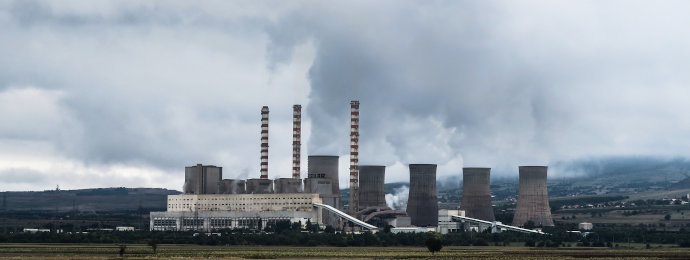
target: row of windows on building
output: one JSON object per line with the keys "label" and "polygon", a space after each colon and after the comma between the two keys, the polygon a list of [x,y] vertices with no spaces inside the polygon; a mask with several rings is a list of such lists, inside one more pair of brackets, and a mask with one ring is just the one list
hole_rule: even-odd
{"label": "row of windows on building", "polygon": [[[210,226],[216,228],[233,227],[233,218],[210,218],[209,221]],[[153,219],[153,225],[157,227],[177,227],[177,220],[169,218],[163,218],[161,219]],[[182,218],[182,227],[199,227],[204,226],[204,219],[200,218]],[[237,219],[237,227],[256,227],[261,219],[257,218],[245,218],[241,219]],[[283,220],[289,220],[289,218],[276,218],[274,219],[268,219],[266,224],[270,225],[274,224],[278,221]]]}
{"label": "row of windows on building", "polygon": [[251,206],[256,205],[265,206],[269,206],[292,205],[312,205],[312,202],[288,202],[286,203],[253,203],[249,204],[243,203],[221,203],[219,204],[215,203],[211,204],[207,203],[191,204],[180,204],[174,203],[168,204],[168,208],[190,208],[195,205],[198,207],[207,207],[230,206],[235,206],[233,207],[242,206]]}

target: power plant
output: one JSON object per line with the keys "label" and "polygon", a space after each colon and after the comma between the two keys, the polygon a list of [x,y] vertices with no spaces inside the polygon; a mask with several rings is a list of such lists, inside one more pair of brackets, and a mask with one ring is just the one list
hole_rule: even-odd
{"label": "power plant", "polygon": [[554,226],[553,220],[551,214],[548,198],[547,187],[547,166],[519,166],[519,184],[518,201],[513,220],[513,226],[522,226],[530,220],[537,226]]}
{"label": "power plant", "polygon": [[495,220],[491,199],[490,188],[490,168],[468,168],[463,168],[462,200],[460,209],[465,211],[465,216],[482,220],[491,221]]}
{"label": "power plant", "polygon": [[[292,106],[292,160],[289,178],[269,179],[269,107],[264,105],[261,109],[260,153],[260,170],[258,178],[240,179],[223,179],[222,167],[199,164],[185,168],[183,195],[168,195],[167,211],[150,213],[150,230],[203,230],[208,231],[224,228],[240,228],[261,229],[278,221],[289,221],[293,223],[314,223],[321,227],[332,226],[344,231],[370,230],[375,232],[377,227],[394,226],[393,232],[456,232],[463,229],[459,222],[469,222],[497,232],[501,229],[525,232],[538,232],[511,226],[495,221],[490,192],[490,168],[463,168],[462,204],[458,209],[439,209],[436,186],[437,164],[409,164],[409,191],[406,209],[392,209],[386,205],[385,182],[386,165],[359,165],[359,112],[360,101],[350,101],[349,182],[349,202],[346,208],[342,203],[339,182],[339,155],[308,155],[307,160],[307,177],[301,180],[301,124],[302,106],[297,104]],[[519,196],[513,224],[521,226],[531,220],[538,226],[553,226],[546,187],[546,166],[520,166],[519,171]],[[348,213],[342,212],[345,207]]]}
{"label": "power plant", "polygon": [[437,164],[409,164],[410,180],[409,194],[407,206],[407,213],[411,219],[411,224],[415,226],[422,227],[437,226],[438,222],[438,209],[436,183],[436,174]]}

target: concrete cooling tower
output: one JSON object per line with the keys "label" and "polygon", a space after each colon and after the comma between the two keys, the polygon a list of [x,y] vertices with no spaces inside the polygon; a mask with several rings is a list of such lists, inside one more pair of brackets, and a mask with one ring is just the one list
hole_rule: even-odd
{"label": "concrete cooling tower", "polygon": [[488,221],[495,221],[491,200],[490,189],[490,168],[463,168],[463,179],[462,194],[461,209],[465,211],[465,216]]}
{"label": "concrete cooling tower", "polygon": [[224,179],[219,182],[218,183],[218,189],[220,194],[242,194],[246,193],[246,190],[245,185],[246,181],[245,180],[237,179]]}
{"label": "concrete cooling tower", "polygon": [[529,221],[533,221],[536,226],[554,226],[553,220],[551,215],[547,190],[547,166],[519,166],[519,186],[518,201],[513,220],[513,226],[522,226]]}
{"label": "concrete cooling tower", "polygon": [[275,194],[276,193],[301,193],[302,191],[302,181],[301,179],[289,178],[279,178],[274,181]]}
{"label": "concrete cooling tower", "polygon": [[377,166],[363,165],[359,167],[359,208],[364,209],[368,207],[386,207],[384,184],[385,172],[385,166]]}
{"label": "concrete cooling tower", "polygon": [[246,193],[249,194],[266,194],[273,193],[273,180],[269,179],[250,179],[246,180]]}
{"label": "concrete cooling tower", "polygon": [[420,227],[438,226],[438,209],[436,185],[436,174],[437,164],[409,164],[410,176],[410,184],[407,208],[407,213],[411,220],[411,224]]}

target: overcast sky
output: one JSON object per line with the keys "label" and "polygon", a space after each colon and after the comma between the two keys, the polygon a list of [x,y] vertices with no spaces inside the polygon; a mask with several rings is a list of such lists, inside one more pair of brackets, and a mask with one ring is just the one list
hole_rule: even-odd
{"label": "overcast sky", "polygon": [[[306,176],[307,155],[341,155],[340,187],[347,187],[349,128],[349,100],[361,100],[361,164],[387,165],[386,182],[408,181],[407,163],[437,163],[439,177],[460,175],[462,166],[493,167],[493,176],[517,176],[517,165],[545,165],[591,157],[637,155],[690,157],[690,2],[682,1],[178,1],[0,1],[0,190],[32,190],[122,186],[182,189],[184,166],[200,163],[224,166],[224,178],[259,177],[260,108],[264,105],[271,107],[269,177],[290,177],[292,104],[303,104],[303,172]],[[568,175],[552,167],[550,176]]]}

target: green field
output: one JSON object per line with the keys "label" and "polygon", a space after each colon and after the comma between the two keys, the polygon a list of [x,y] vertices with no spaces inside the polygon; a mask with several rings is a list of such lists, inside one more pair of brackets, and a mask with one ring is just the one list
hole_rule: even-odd
{"label": "green field", "polygon": [[[579,258],[600,259],[690,259],[690,250],[676,248],[623,250],[611,249],[577,248],[541,249],[521,247],[446,247],[440,252],[433,255],[424,248],[418,247],[306,247],[222,246],[173,245],[160,245],[157,254],[153,254],[150,246],[140,245],[127,245],[123,259],[168,259],[221,258],[244,259],[302,259],[306,258],[319,259],[323,258],[342,259],[456,259],[460,258],[467,259],[575,259]],[[114,244],[99,245],[93,244],[0,244],[0,258],[5,259],[119,259],[119,246]]]}

